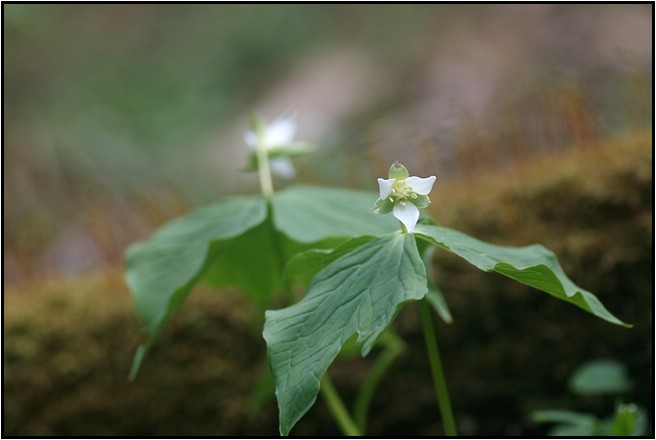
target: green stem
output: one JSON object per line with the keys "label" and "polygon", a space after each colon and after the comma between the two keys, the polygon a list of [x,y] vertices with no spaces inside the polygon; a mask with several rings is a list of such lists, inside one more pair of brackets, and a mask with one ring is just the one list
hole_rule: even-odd
{"label": "green stem", "polygon": [[285,276],[285,264],[286,262],[284,249],[280,240],[280,235],[273,224],[272,205],[269,199],[268,208],[269,212],[267,221],[270,229],[273,250],[276,258],[278,272],[281,276],[282,287],[285,293],[289,305],[295,304],[296,300],[290,282]]}
{"label": "green stem", "polygon": [[[279,235],[275,229],[272,218],[272,206],[271,202],[274,190],[268,155],[263,143],[258,141],[256,150],[257,158],[259,179],[262,193],[266,198],[268,202],[268,206],[269,214],[268,214],[270,230],[272,238],[272,245],[277,259],[279,272],[284,278],[284,269],[285,261],[283,249],[279,239]],[[290,305],[295,302],[295,298],[289,282],[283,278],[282,283],[288,301]]]}
{"label": "green stem", "polygon": [[267,199],[270,200],[273,194],[273,185],[268,155],[265,147],[262,142],[258,141],[256,151],[258,162],[258,168],[261,190]]}
{"label": "green stem", "polygon": [[360,432],[366,433],[368,412],[372,398],[380,382],[393,362],[402,352],[404,348],[404,343],[400,338],[390,331],[383,334],[379,341],[385,345],[385,349],[376,360],[368,372],[366,377],[360,387],[354,406],[353,412],[355,420]]}
{"label": "green stem", "polygon": [[353,420],[350,416],[330,379],[326,374],[321,380],[321,384],[320,391],[324,399],[337,422],[342,432],[346,436],[361,436],[361,433]]}
{"label": "green stem", "polygon": [[425,298],[419,302],[419,308],[422,325],[425,337],[427,350],[432,371],[437,399],[445,433],[448,436],[458,436],[455,420],[452,411],[446,383],[441,362],[436,338],[429,307],[427,300]]}

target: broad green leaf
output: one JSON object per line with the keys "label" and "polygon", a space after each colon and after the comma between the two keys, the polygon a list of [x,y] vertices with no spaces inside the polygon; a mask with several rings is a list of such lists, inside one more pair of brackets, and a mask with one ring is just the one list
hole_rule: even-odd
{"label": "broad green leaf", "polygon": [[160,229],[148,240],[133,245],[126,251],[125,262],[127,268],[126,279],[134,300],[137,312],[149,335],[148,341],[140,347],[135,356],[130,376],[135,376],[144,358],[157,335],[172,313],[177,309],[207,266],[206,261],[211,248],[212,257],[217,257],[228,249],[226,245],[229,241],[260,224],[266,219],[267,213],[266,201],[260,197],[243,197],[229,200],[197,211],[184,217],[171,222]]}
{"label": "broad green leaf", "polygon": [[625,366],[618,362],[610,359],[595,359],[587,362],[579,367],[574,373],[570,379],[568,384],[570,390],[574,393],[582,395],[613,394],[619,394],[631,390],[631,383],[627,376]]}
{"label": "broad green leaf", "polygon": [[347,238],[368,235],[382,235],[400,230],[399,223],[391,216],[377,215],[371,212],[371,207],[377,198],[377,194],[364,192],[339,189],[331,189],[308,186],[294,186],[277,193],[273,196],[274,222],[276,228],[284,233],[293,240],[303,243],[317,242],[329,237],[338,237]]}
{"label": "broad green leaf", "polygon": [[267,343],[269,362],[275,379],[280,421],[280,433],[286,436],[293,426],[312,405],[319,390],[321,378],[348,338],[357,333],[363,356],[367,354],[380,334],[388,327],[403,303],[423,298],[427,290],[425,269],[418,252],[414,236],[410,234],[391,234],[374,239],[339,258],[319,272],[314,278],[304,299],[290,307],[275,311],[267,311],[263,335]]}
{"label": "broad green leaf", "polygon": [[370,236],[364,236],[351,239],[344,242],[334,249],[311,249],[307,251],[298,253],[288,262],[285,271],[285,275],[288,279],[299,281],[307,286],[316,274],[325,267],[337,259],[375,238]]}
{"label": "broad green leaf", "polygon": [[453,321],[451,314],[443,294],[434,281],[434,278],[432,272],[432,260],[435,248],[434,246],[430,246],[421,254],[423,255],[422,259],[426,268],[427,278],[427,283],[428,291],[425,297],[443,321],[450,325]]}
{"label": "broad green leaf", "polygon": [[523,247],[512,247],[500,246],[486,243],[462,233],[445,227],[429,225],[418,225],[415,234],[428,240],[432,243],[456,254],[463,258],[480,269],[488,272],[495,271],[517,281],[545,292],[559,299],[573,304],[594,315],[611,323],[628,327],[632,325],[624,323],[608,311],[594,294],[579,287],[570,280],[564,272],[553,253],[541,245],[536,244]]}
{"label": "broad green leaf", "polygon": [[215,287],[233,286],[238,288],[247,295],[262,313],[268,305],[271,295],[282,287],[282,270],[286,262],[281,261],[276,247],[282,245],[275,241],[281,238],[277,232],[273,231],[270,219],[269,219],[239,236],[220,245],[221,249],[217,256],[208,261],[208,266],[203,275],[203,280]]}

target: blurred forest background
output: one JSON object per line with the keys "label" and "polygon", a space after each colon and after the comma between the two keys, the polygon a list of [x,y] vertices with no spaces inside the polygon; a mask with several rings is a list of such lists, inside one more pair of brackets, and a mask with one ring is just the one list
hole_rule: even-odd
{"label": "blurred forest background", "polygon": [[[3,175],[4,433],[14,435],[276,435],[276,408],[270,398],[253,410],[251,386],[262,375],[264,344],[249,315],[248,305],[233,292],[194,292],[133,385],[125,380],[134,348],[142,338],[122,276],[122,253],[130,243],[144,238],[165,221],[229,194],[257,192],[257,176],[240,171],[249,152],[243,143],[248,111],[257,111],[270,120],[288,110],[298,110],[299,139],[320,144],[319,153],[298,160],[298,182],[371,190],[393,160],[402,161],[415,175],[438,175],[431,210],[436,220],[496,243],[523,244],[539,241],[556,251],[574,281],[597,294],[619,318],[636,324],[633,330],[617,329],[491,275],[475,273],[442,254],[435,261],[436,273],[454,312],[455,324],[439,327],[457,417],[464,435],[521,435],[545,433],[527,419],[528,411],[557,406],[607,415],[615,402],[595,397],[582,401],[567,395],[567,375],[590,357],[610,357],[625,363],[637,386],[627,398],[653,410],[653,232],[652,227],[653,5],[43,5],[3,4]],[[377,396],[371,426],[373,435],[434,435],[440,433],[415,309],[410,306],[397,325],[409,346]],[[335,365],[336,382],[347,398],[371,361],[355,359]],[[325,408],[319,402],[293,434],[334,433]]]}

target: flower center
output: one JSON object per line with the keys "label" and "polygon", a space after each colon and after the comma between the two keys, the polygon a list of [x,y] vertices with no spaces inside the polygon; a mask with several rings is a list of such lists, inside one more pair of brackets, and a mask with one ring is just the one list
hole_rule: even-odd
{"label": "flower center", "polygon": [[392,186],[392,192],[391,197],[397,200],[407,199],[408,197],[412,198],[416,198],[416,194],[413,192],[411,187],[403,180],[396,180]]}

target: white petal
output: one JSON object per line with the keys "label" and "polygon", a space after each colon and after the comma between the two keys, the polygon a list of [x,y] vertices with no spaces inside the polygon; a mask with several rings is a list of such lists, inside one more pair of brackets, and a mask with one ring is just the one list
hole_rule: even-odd
{"label": "white petal", "polygon": [[380,193],[380,199],[385,199],[389,197],[392,193],[392,187],[395,181],[395,179],[386,179],[378,178],[379,189]]}
{"label": "white petal", "polygon": [[435,181],[436,181],[436,176],[431,176],[427,178],[421,178],[414,176],[412,176],[405,179],[405,181],[411,188],[414,193],[421,195],[428,195],[431,191]]}
{"label": "white petal", "polygon": [[275,174],[281,177],[288,179],[292,179],[296,175],[295,169],[290,159],[285,157],[278,157],[280,158],[270,159],[270,165],[271,171]]}
{"label": "white petal", "polygon": [[273,122],[267,127],[265,138],[265,145],[269,148],[278,145],[290,143],[293,139],[296,133],[295,112],[289,112],[284,115]]}
{"label": "white petal", "polygon": [[402,203],[400,202],[395,202],[393,209],[393,215],[404,224],[408,232],[410,233],[414,232],[415,227],[419,217],[419,211],[417,207],[413,204],[409,202]]}
{"label": "white petal", "polygon": [[247,131],[244,135],[243,141],[253,150],[257,149],[257,136],[251,131]]}

